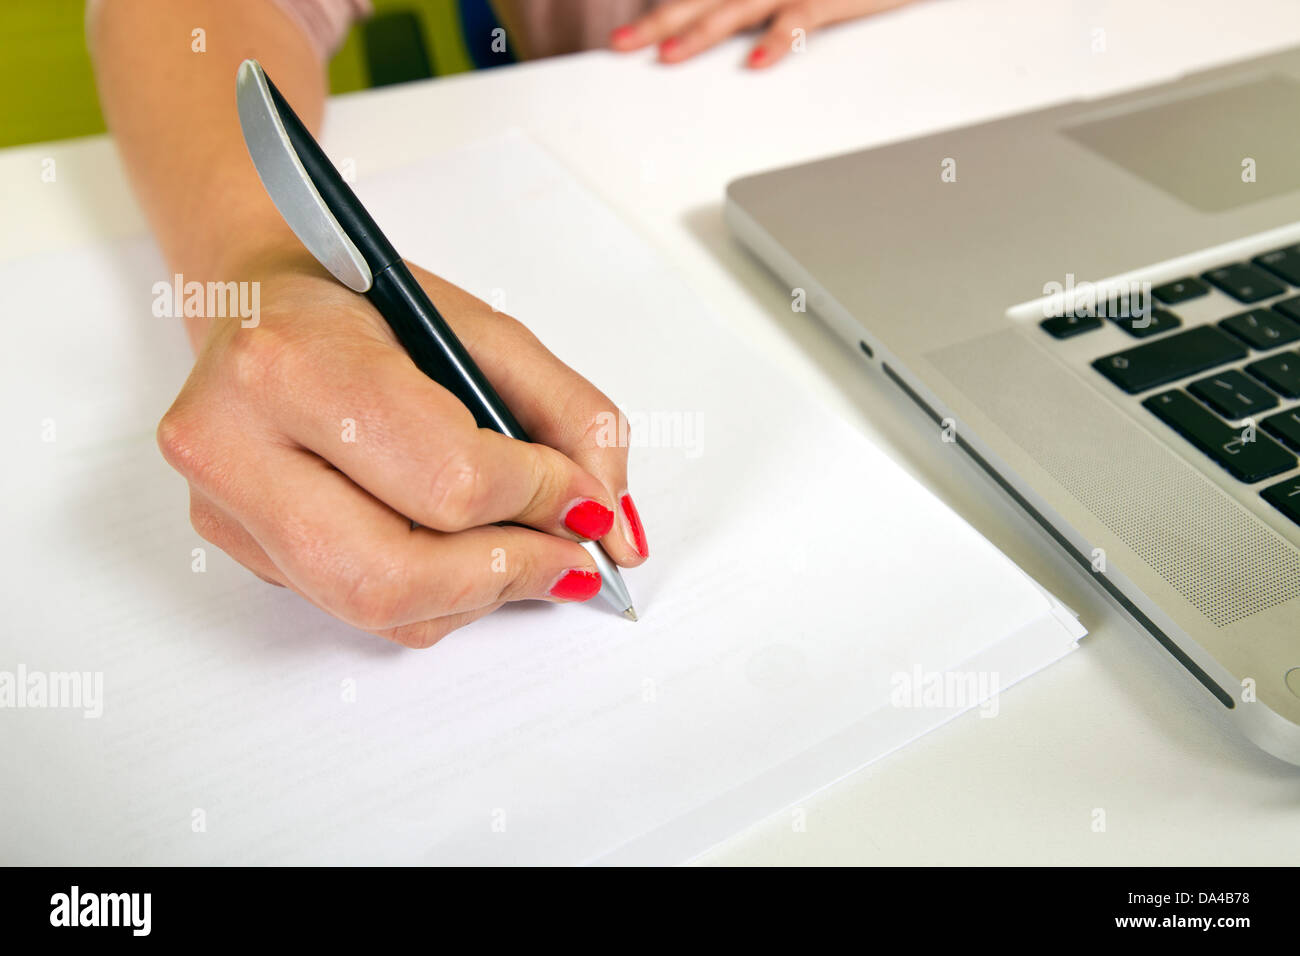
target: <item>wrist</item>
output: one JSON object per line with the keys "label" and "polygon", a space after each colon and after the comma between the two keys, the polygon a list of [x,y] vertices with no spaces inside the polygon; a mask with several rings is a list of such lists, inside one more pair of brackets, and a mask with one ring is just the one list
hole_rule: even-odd
{"label": "wrist", "polygon": [[[337,284],[283,222],[272,228],[240,231],[250,238],[218,244],[185,263],[176,263],[170,278],[179,288],[187,304],[183,311],[187,332],[196,354],[217,327],[236,324],[244,328],[253,328],[260,324],[260,312],[274,299],[302,295],[312,298],[322,296]],[[190,308],[191,296],[198,296],[199,308]],[[309,291],[298,291],[307,286],[314,287]]]}
{"label": "wrist", "polygon": [[206,256],[202,267],[208,278],[223,281],[252,281],[286,273],[327,274],[302,243],[282,221],[277,219],[275,222],[251,227],[241,223],[237,229],[231,229],[226,238]]}

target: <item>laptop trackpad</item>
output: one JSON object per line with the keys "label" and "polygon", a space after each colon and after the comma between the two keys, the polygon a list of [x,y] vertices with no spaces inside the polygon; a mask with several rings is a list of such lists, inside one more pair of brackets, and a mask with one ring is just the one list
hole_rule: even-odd
{"label": "laptop trackpad", "polygon": [[1076,125],[1063,130],[1067,136],[1203,212],[1221,212],[1300,189],[1300,84],[1288,76],[1276,75]]}

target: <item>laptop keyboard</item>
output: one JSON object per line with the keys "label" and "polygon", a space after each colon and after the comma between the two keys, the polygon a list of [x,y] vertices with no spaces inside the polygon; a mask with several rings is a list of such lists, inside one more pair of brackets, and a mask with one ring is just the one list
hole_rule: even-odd
{"label": "laptop keyboard", "polygon": [[[1188,276],[1151,288],[1149,301],[1132,310],[1124,300],[1111,300],[1086,313],[1044,319],[1040,326],[1055,339],[1071,339],[1113,324],[1135,339],[1133,346],[1097,357],[1090,365],[1123,393],[1142,397],[1141,405],[1238,481],[1251,486],[1261,482],[1260,497],[1290,519],[1300,525],[1300,474],[1267,483],[1297,468],[1300,446],[1300,324],[1300,244],[1262,254],[1247,262],[1228,263],[1196,276]],[[1213,322],[1187,326],[1177,313],[1177,306],[1209,295],[1213,287],[1243,307]],[[1180,387],[1162,388],[1195,376]]]}

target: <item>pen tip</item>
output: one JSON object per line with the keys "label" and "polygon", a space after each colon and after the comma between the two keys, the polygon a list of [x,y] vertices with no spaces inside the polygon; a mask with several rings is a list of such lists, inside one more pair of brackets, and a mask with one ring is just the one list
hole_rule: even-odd
{"label": "pen tip", "polygon": [[622,612],[624,617],[633,622],[638,621],[638,617],[633,607],[630,606]]}

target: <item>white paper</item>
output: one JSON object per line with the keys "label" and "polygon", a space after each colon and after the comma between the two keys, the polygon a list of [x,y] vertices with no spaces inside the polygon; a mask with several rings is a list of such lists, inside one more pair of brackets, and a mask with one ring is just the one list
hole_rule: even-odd
{"label": "white paper", "polygon": [[[6,317],[4,546],[1,671],[101,673],[102,717],[71,708],[0,708],[0,861],[7,863],[496,863],[679,862],[951,718],[962,706],[909,708],[890,705],[896,674],[962,669],[994,673],[1001,689],[1065,653],[1083,630],[1014,565],[860,435],[810,400],[737,341],[631,232],[539,148],[518,136],[465,148],[361,185],[359,192],[399,251],[524,320],[560,357],[595,381],[627,411],[680,427],[669,447],[633,447],[630,483],[650,537],[652,560],[625,575],[642,620],[633,625],[601,606],[512,605],[418,653],[352,630],[287,592],[267,586],[200,539],[188,523],[186,486],[158,456],[152,434],[191,361],[179,321],[152,317],[152,284],[169,278],[151,243],[142,240],[0,265],[0,305]],[[206,549],[206,571],[192,571],[194,548]]]}

